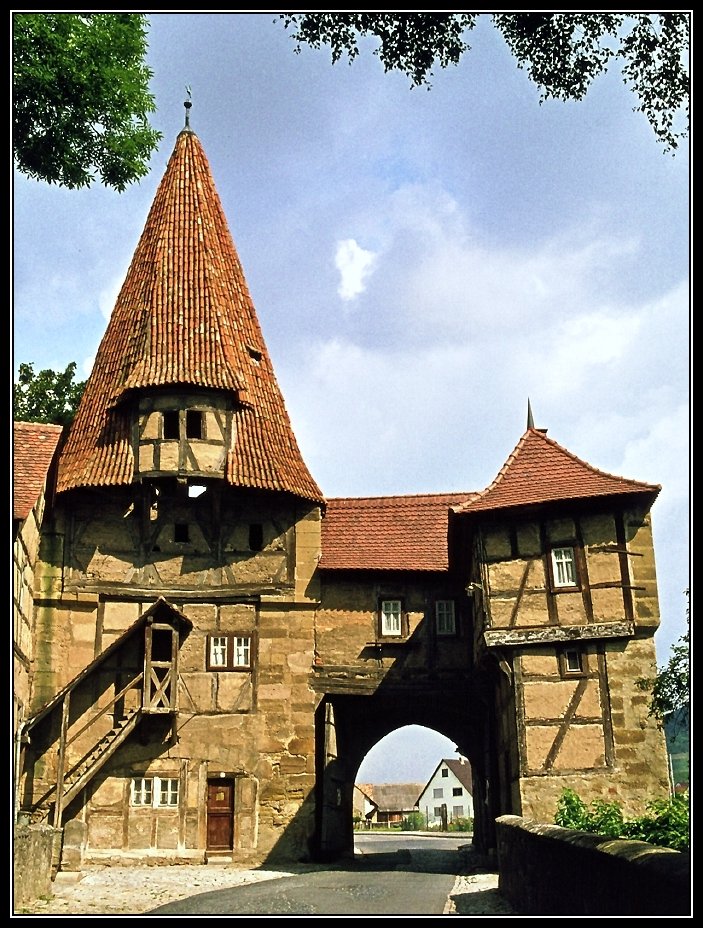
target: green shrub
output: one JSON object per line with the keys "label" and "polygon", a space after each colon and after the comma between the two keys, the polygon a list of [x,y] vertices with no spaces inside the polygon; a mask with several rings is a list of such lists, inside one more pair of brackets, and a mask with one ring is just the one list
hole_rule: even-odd
{"label": "green shrub", "polygon": [[457,818],[448,824],[448,832],[473,832],[473,818]]}
{"label": "green shrub", "polygon": [[408,831],[414,831],[423,830],[426,824],[424,815],[418,811],[410,812],[407,817],[403,819],[400,825],[401,830]]}
{"label": "green shrub", "polygon": [[568,828],[600,835],[646,841],[651,844],[683,851],[689,847],[689,793],[679,794],[668,800],[655,800],[647,805],[647,815],[628,821],[624,819],[621,804],[615,801],[610,802],[598,799],[593,800],[589,807],[572,789],[564,789],[558,801],[555,824]]}

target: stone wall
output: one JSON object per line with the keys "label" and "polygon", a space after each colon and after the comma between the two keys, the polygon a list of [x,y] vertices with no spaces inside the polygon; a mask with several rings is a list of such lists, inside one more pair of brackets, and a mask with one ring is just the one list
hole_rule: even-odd
{"label": "stone wall", "polygon": [[691,914],[690,854],[654,846],[644,842],[610,838],[535,822],[507,814],[497,819],[497,851],[499,874],[499,889],[516,911],[523,915],[598,916],[678,916]]}
{"label": "stone wall", "polygon": [[13,908],[14,913],[21,912],[22,906],[39,898],[52,895],[52,858],[54,841],[60,838],[60,832],[48,826],[30,826],[26,824],[17,824],[14,831],[13,842],[13,867],[14,875]]}

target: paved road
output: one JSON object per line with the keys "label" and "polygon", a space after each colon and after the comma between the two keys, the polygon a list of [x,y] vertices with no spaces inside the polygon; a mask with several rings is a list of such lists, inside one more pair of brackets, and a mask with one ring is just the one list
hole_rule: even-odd
{"label": "paved road", "polygon": [[[123,866],[92,865],[79,872],[59,872],[50,897],[41,897],[14,909],[13,915],[110,917],[173,916],[210,913],[224,914],[236,893],[250,885],[261,886],[253,915],[264,914],[274,905],[287,915],[294,909],[309,912],[311,898],[315,900],[315,907],[330,913],[343,904],[343,914],[410,914],[409,908],[420,910],[413,914],[502,915],[514,913],[498,890],[498,872],[469,849],[458,850],[470,836],[444,836],[401,833],[391,836],[364,833],[358,836],[355,860],[342,865],[301,864],[282,869],[241,869],[231,864],[148,865],[142,862]],[[323,879],[318,891],[310,877],[332,873],[329,884]],[[235,905],[251,905],[251,897],[236,896]],[[436,893],[444,896],[444,910],[438,897]],[[454,877],[458,860],[462,870]]]}
{"label": "paved road", "polygon": [[143,914],[155,916],[191,915],[276,915],[280,916],[315,915],[446,915],[448,898],[461,867],[460,841],[456,839],[403,835],[388,837],[379,834],[357,837],[355,860],[317,872],[203,893],[163,905]]}

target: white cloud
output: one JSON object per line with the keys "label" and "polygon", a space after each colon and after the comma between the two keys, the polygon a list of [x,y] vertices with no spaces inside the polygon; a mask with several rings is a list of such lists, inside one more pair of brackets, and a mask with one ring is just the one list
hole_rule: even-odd
{"label": "white cloud", "polygon": [[376,254],[359,246],[355,239],[351,238],[338,242],[335,258],[335,266],[339,270],[341,279],[337,292],[342,299],[347,301],[352,299],[364,291],[367,279],[374,268],[376,259]]}
{"label": "white cloud", "polygon": [[123,274],[114,276],[106,287],[100,290],[98,298],[98,304],[101,313],[106,320],[110,319],[113,310],[118,296],[126,276],[126,270]]}

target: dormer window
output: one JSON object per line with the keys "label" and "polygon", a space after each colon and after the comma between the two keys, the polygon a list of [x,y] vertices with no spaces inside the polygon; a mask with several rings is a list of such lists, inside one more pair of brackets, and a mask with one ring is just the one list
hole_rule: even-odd
{"label": "dormer window", "polygon": [[179,440],[179,411],[165,411],[163,414],[163,438],[166,440]]}
{"label": "dormer window", "polygon": [[[188,439],[202,439],[205,437],[204,414],[202,410],[189,409],[185,411],[185,437]],[[171,410],[162,412],[163,418],[163,440],[179,440],[181,436],[181,419],[180,412],[176,410]]]}
{"label": "dormer window", "polygon": [[190,439],[202,439],[204,436],[204,424],[202,411],[196,410],[186,410],[186,437]]}

